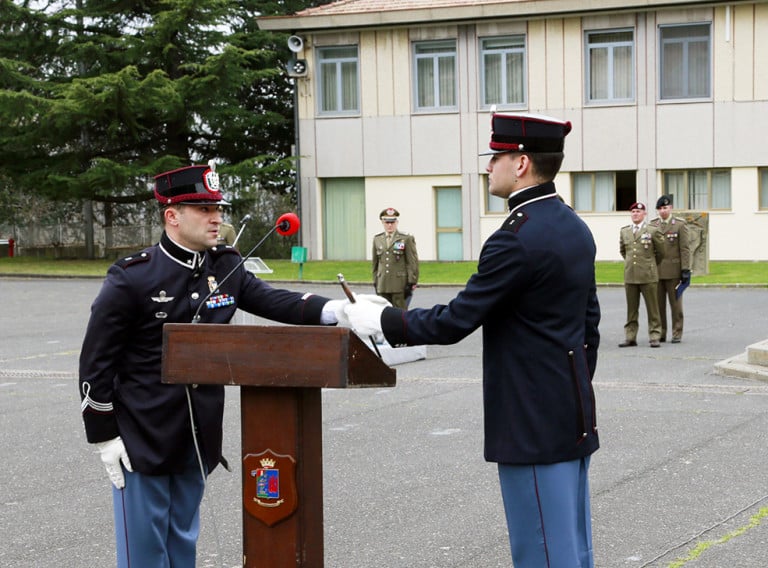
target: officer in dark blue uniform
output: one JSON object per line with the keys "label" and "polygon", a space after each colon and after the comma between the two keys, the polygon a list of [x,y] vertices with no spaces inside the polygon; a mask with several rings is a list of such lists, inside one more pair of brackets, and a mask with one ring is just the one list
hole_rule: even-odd
{"label": "officer in dark blue uniform", "polygon": [[483,326],[483,375],[485,442],[485,459],[497,463],[515,568],[593,567],[588,471],[590,456],[599,446],[592,378],[596,369],[600,313],[594,277],[595,244],[591,232],[575,212],[558,199],[553,181],[563,159],[564,140],[572,124],[541,116],[493,114],[488,186],[492,194],[508,199],[510,214],[499,229],[488,238],[482,249],[476,274],[469,279],[464,290],[447,305],[405,311],[361,301],[344,307],[354,330],[364,336],[383,332],[390,345],[452,344]]}
{"label": "officer in dark blue uniform", "polygon": [[209,166],[191,166],[157,175],[154,193],[162,208],[164,231],[159,243],[112,265],[93,305],[80,357],[80,381],[81,407],[87,440],[96,445],[113,484],[118,566],[149,568],[194,566],[199,524],[199,509],[206,477],[222,460],[223,385],[192,386],[161,384],[162,327],[167,322],[191,323],[197,313],[201,323],[228,323],[238,308],[272,320],[293,324],[336,323],[345,301],[273,288],[238,265],[242,257],[232,246],[216,246],[223,201],[216,172]]}

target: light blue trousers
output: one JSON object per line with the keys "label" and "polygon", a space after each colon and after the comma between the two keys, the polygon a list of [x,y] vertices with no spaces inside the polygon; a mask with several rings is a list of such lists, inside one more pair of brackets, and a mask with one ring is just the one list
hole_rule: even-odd
{"label": "light blue trousers", "polygon": [[126,485],[121,491],[113,487],[113,496],[118,568],[193,568],[196,561],[196,545],[199,533],[199,509],[204,490],[204,484],[197,460],[192,460],[182,474],[154,476],[124,470]]}
{"label": "light blue trousers", "polygon": [[513,563],[515,568],[594,568],[591,528],[591,517],[588,475],[590,459],[586,458],[546,465],[498,465],[500,483],[507,521]]}

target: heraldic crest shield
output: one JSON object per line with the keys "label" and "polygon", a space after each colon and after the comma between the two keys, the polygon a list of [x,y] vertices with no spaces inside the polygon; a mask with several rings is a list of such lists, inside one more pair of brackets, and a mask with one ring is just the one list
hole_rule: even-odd
{"label": "heraldic crest shield", "polygon": [[244,508],[249,514],[271,527],[293,514],[297,508],[298,502],[296,479],[296,462],[293,457],[274,453],[270,448],[258,454],[247,454],[243,459],[243,490]]}

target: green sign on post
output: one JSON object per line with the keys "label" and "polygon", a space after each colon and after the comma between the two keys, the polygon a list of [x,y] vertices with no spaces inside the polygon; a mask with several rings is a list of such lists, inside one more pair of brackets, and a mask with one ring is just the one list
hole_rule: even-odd
{"label": "green sign on post", "polygon": [[307,256],[307,248],[299,246],[293,246],[291,250],[291,259],[292,263],[299,263],[299,268],[298,279],[302,281],[303,271],[303,263],[306,262]]}

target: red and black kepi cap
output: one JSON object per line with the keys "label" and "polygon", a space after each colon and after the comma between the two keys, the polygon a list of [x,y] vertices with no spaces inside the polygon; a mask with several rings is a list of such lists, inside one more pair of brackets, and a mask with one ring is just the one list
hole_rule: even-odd
{"label": "red and black kepi cap", "polygon": [[564,147],[564,138],[571,130],[572,126],[570,122],[540,115],[528,114],[509,114],[493,113],[491,119],[491,138],[489,146],[489,150],[479,155],[490,155],[507,152],[546,153],[562,152]]}
{"label": "red and black kepi cap", "polygon": [[181,168],[162,173],[155,176],[155,183],[154,194],[159,203],[164,206],[175,204],[190,204],[203,205],[207,204],[230,205],[224,199],[220,189],[219,177],[215,170],[215,164],[195,165]]}

